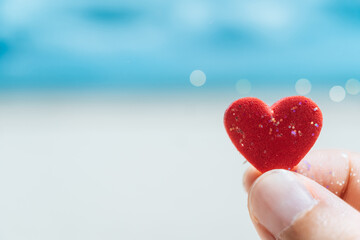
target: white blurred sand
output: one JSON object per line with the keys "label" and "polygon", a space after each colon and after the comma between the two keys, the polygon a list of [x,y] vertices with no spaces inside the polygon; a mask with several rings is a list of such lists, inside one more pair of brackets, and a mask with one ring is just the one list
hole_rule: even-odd
{"label": "white blurred sand", "polygon": [[[215,95],[209,94],[200,96],[179,94],[134,96],[61,94],[28,96],[10,94],[0,97],[0,239],[70,239],[116,239],[131,240],[154,239],[158,240],[203,239],[211,240],[226,239],[258,239],[247,214],[246,195],[242,187],[242,175],[247,166],[230,142],[223,128],[222,119],[224,110],[234,99],[233,95],[224,93]],[[324,96],[315,99],[324,113],[324,127],[315,148],[344,148],[359,152],[360,110],[358,97],[348,98],[342,103],[332,103]],[[264,93],[258,93],[269,105],[283,95],[268,96]]]}

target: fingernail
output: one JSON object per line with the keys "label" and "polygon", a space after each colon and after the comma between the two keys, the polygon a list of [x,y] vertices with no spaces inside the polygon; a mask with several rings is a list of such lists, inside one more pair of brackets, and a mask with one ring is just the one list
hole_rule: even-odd
{"label": "fingernail", "polygon": [[262,225],[275,236],[280,235],[283,230],[291,226],[292,223],[300,216],[314,207],[317,203],[317,202],[308,191],[304,185],[298,180],[294,173],[284,170],[273,170],[262,175],[254,184],[249,195],[249,204],[250,214]]}

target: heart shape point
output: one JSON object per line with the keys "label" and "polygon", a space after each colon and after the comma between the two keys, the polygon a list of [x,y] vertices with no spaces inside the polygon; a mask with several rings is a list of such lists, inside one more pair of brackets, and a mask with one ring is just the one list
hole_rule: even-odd
{"label": "heart shape point", "polygon": [[261,172],[265,172],[274,169],[291,169],[298,164],[301,160],[310,150],[315,143],[320,133],[322,126],[322,114],[319,108],[311,99],[301,96],[285,97],[270,107],[259,99],[250,97],[238,99],[229,106],[224,115],[224,124],[227,132],[231,140],[239,152],[257,169]]}

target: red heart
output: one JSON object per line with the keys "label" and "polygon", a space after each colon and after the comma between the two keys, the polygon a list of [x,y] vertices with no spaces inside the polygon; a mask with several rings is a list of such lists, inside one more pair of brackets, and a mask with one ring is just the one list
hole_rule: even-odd
{"label": "red heart", "polygon": [[274,169],[291,169],[298,164],[303,157],[307,154],[316,141],[320,133],[322,126],[322,114],[318,106],[311,99],[301,96],[294,96],[281,99],[269,108],[265,103],[258,99],[249,97],[240,99],[232,103],[226,111],[224,118],[224,122],[227,133],[235,146],[242,155],[256,168],[261,172],[265,172]]}

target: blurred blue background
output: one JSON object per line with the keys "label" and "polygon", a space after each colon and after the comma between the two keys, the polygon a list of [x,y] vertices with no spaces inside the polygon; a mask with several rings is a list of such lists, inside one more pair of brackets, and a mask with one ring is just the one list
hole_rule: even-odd
{"label": "blurred blue background", "polygon": [[291,85],[299,78],[309,78],[314,85],[342,84],[349,78],[357,78],[360,74],[359,64],[360,60],[360,1],[341,0],[317,1],[248,0],[236,1],[165,1],[161,0],[149,1],[137,1],[123,0],[91,1],[1,0],[0,5],[0,85],[2,89],[17,88],[96,88],[143,89],[192,88],[188,81],[190,73],[196,69],[200,69],[208,76],[204,88],[219,87],[233,87],[239,78],[247,78],[254,85],[272,84]]}

